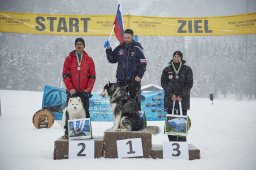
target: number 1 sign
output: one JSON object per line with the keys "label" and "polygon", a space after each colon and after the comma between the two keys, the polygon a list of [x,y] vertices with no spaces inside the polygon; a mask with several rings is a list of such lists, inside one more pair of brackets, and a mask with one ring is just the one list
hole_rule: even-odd
{"label": "number 1 sign", "polygon": [[118,158],[122,158],[135,157],[143,156],[143,153],[142,142],[141,138],[133,138],[131,139],[117,140],[117,146]]}

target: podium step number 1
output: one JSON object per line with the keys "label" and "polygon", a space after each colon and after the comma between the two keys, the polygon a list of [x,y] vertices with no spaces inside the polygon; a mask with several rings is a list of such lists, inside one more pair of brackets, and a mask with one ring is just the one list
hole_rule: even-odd
{"label": "podium step number 1", "polygon": [[189,155],[188,144],[187,142],[164,142],[163,145],[163,158],[166,159],[187,159],[187,160],[189,159]]}
{"label": "podium step number 1", "polygon": [[117,140],[117,148],[118,158],[122,158],[137,157],[143,156],[143,153],[142,142],[141,138],[133,138],[131,139]]}
{"label": "podium step number 1", "polygon": [[94,141],[78,140],[70,140],[69,143],[69,159],[94,159]]}

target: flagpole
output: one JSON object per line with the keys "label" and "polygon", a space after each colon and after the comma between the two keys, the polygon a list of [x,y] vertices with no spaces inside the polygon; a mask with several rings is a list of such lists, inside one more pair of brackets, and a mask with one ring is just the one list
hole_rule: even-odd
{"label": "flagpole", "polygon": [[112,36],[114,30],[115,24],[113,24],[112,30],[111,30],[108,41],[110,42],[110,40]]}

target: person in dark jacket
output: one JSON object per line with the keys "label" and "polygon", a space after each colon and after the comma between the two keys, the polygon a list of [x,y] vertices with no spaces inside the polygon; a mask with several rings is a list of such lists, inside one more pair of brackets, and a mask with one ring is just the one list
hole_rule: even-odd
{"label": "person in dark jacket", "polygon": [[[187,115],[187,110],[191,109],[190,108],[190,91],[193,86],[193,74],[192,70],[189,66],[185,65],[185,60],[183,60],[183,55],[181,51],[176,51],[173,53],[173,57],[168,66],[164,68],[162,73],[161,80],[161,85],[164,90],[165,94],[164,99],[164,107],[169,115],[173,112],[172,111],[173,102],[175,102],[175,105],[174,110],[179,112],[174,112],[174,114],[178,114],[180,113],[179,109],[179,105],[178,102],[180,101],[182,105],[182,109],[183,115]],[[186,137],[179,137],[168,135],[170,141],[186,141]]]}
{"label": "person in dark jacket", "polygon": [[144,57],[143,49],[140,43],[133,40],[133,34],[134,36],[133,30],[127,28],[124,32],[124,42],[123,42],[113,50],[112,49],[109,44],[109,42],[107,42],[107,47],[106,51],[107,59],[110,63],[117,63],[117,67],[116,76],[118,86],[121,87],[127,86],[127,90],[131,98],[135,100],[138,104],[141,109],[140,102],[141,84],[141,80],[146,70],[146,64],[147,66],[145,55]]}
{"label": "person in dark jacket", "polygon": [[[67,93],[67,104],[68,102],[70,97],[74,97],[78,96],[80,97],[84,107],[86,114],[86,118],[90,118],[89,109],[89,98],[95,82],[96,77],[95,66],[93,59],[84,51],[85,45],[85,41],[81,38],[77,38],[75,41],[75,50],[69,53],[64,62],[63,69],[63,78]],[[66,121],[65,132],[66,137],[67,135],[67,125],[68,123]]]}

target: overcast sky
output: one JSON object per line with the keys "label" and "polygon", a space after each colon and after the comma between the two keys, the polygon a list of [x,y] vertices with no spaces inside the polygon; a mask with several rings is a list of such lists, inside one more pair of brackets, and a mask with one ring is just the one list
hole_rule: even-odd
{"label": "overcast sky", "polygon": [[[139,15],[162,16],[178,17],[209,16],[216,16],[227,15],[240,14],[252,12],[256,12],[256,0],[138,0],[119,0],[122,4],[124,14]],[[0,0],[0,10],[3,11],[29,12],[38,13],[49,13],[72,14],[115,14],[118,1],[116,0]],[[100,6],[100,10],[98,10]]]}

